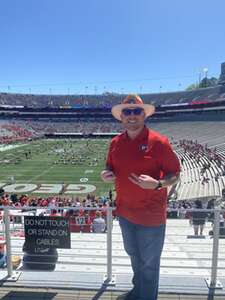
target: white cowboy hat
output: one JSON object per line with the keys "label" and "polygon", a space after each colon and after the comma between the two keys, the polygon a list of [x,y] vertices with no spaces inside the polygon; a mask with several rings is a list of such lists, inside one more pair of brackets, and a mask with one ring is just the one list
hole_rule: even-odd
{"label": "white cowboy hat", "polygon": [[121,104],[116,104],[118,105],[113,106],[111,110],[112,114],[116,119],[121,121],[121,114],[123,109],[128,108],[134,108],[139,107],[143,109],[145,113],[145,116],[146,118],[151,115],[154,114],[155,110],[155,108],[153,105],[149,104],[144,104],[141,98],[137,95],[133,94],[129,94],[122,102]]}

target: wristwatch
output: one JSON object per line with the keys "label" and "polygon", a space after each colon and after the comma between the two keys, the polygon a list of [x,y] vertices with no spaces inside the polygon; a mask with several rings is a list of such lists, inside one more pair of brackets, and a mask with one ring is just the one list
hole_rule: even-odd
{"label": "wristwatch", "polygon": [[159,180],[158,179],[158,183],[155,189],[153,190],[158,190],[162,188],[162,182]]}

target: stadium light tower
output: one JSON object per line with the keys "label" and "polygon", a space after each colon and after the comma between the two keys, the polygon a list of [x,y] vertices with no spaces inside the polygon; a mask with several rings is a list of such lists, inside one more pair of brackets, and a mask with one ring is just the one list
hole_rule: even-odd
{"label": "stadium light tower", "polygon": [[204,75],[205,87],[207,87],[207,82],[208,68],[206,67],[204,68],[203,69]]}
{"label": "stadium light tower", "polygon": [[203,69],[205,79],[206,77],[207,79],[208,72],[208,68],[206,67],[204,68]]}
{"label": "stadium light tower", "polygon": [[200,69],[198,72],[198,86],[200,86],[201,80],[201,76],[202,74]]}

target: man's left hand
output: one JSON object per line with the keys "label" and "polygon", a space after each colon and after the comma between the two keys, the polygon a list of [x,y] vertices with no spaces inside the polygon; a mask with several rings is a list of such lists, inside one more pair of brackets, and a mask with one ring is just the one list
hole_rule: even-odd
{"label": "man's left hand", "polygon": [[158,180],[157,180],[152,177],[151,176],[142,174],[139,176],[133,173],[132,172],[128,178],[128,179],[135,184],[144,189],[155,189],[158,185]]}

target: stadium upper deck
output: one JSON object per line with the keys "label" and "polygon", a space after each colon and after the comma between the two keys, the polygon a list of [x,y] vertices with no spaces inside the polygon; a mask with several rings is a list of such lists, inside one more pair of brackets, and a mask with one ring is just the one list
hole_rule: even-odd
{"label": "stadium upper deck", "polygon": [[[108,93],[100,95],[41,95],[27,94],[5,93],[0,93],[0,106],[8,105],[38,108],[49,107],[53,107],[57,108],[62,107],[72,108],[87,107],[111,107],[111,106],[121,102],[121,100],[125,96],[122,94],[112,94]],[[208,102],[225,100],[225,85],[220,85],[208,88],[204,88],[192,91],[184,91],[164,93],[146,94],[140,94],[145,103],[151,103],[157,106],[161,105],[180,104],[198,102]]]}
{"label": "stadium upper deck", "polygon": [[[44,108],[48,107],[55,108],[80,108],[84,107],[101,108],[109,108],[116,104],[121,102],[125,95],[113,93],[105,93],[101,95],[48,95],[32,94],[4,93],[0,93],[0,106],[17,106],[35,108]],[[176,104],[205,103],[225,100],[225,62],[221,64],[221,72],[218,85],[213,87],[199,89],[191,91],[180,91],[164,93],[140,94],[145,103],[151,103],[156,106]]]}

